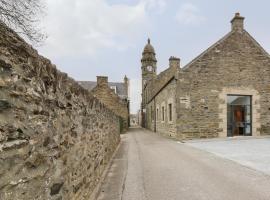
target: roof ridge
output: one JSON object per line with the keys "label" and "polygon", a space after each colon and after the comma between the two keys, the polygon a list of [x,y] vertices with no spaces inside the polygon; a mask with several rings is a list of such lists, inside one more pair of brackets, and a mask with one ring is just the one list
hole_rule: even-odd
{"label": "roof ridge", "polygon": [[213,49],[219,44],[228,38],[233,32],[234,31],[231,31],[228,33],[212,45],[196,57],[183,67],[182,70],[185,70],[186,69],[191,65],[202,57],[211,50]]}
{"label": "roof ridge", "polygon": [[[181,69],[184,70],[188,68],[195,62],[198,60],[211,50],[213,49],[219,44],[226,40],[230,35],[234,33],[234,31],[231,31],[228,33],[220,39],[215,43],[208,48],[192,60]],[[246,33],[249,38],[250,36],[250,38],[255,44],[258,48],[260,48],[265,55],[270,58],[270,55],[269,54],[259,43],[249,32],[244,29],[244,33]]]}
{"label": "roof ridge", "polygon": [[260,44],[248,31],[244,30],[244,31],[247,35],[247,36],[251,38],[249,39],[253,39],[252,40],[256,45],[259,49],[261,49],[264,54],[268,57],[270,58],[270,54],[261,46],[263,45],[260,45]]}
{"label": "roof ridge", "polygon": [[158,74],[157,75],[154,79],[155,80],[159,78],[163,75],[167,73],[169,70],[170,72],[170,69],[172,68],[168,67],[162,71]]}

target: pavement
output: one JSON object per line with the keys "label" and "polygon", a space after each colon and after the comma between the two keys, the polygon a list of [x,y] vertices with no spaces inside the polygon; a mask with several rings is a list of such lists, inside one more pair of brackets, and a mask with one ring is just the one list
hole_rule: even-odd
{"label": "pavement", "polygon": [[186,143],[191,146],[214,154],[223,158],[229,159],[242,165],[270,175],[270,137],[246,137],[242,137],[230,138],[221,139],[217,139],[201,140],[190,141]]}
{"label": "pavement", "polygon": [[102,186],[100,195],[97,200],[270,200],[270,176],[266,174],[239,164],[230,160],[220,157],[208,152],[180,142],[165,138],[144,129],[137,128],[131,130],[126,134],[122,136],[122,141],[108,174]]}

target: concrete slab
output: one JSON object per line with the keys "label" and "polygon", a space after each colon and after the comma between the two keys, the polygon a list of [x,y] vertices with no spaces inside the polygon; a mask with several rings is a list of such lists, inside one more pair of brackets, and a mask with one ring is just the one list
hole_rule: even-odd
{"label": "concrete slab", "polygon": [[193,147],[212,153],[220,157],[228,159],[236,162],[242,165],[256,170],[264,173],[270,175],[270,137],[255,137],[257,138],[251,137],[240,137],[236,138],[214,139],[187,141],[184,143]]}

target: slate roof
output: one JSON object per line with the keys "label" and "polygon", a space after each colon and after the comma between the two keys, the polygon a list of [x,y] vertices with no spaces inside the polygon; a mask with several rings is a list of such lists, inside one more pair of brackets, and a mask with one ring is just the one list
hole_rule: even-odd
{"label": "slate roof", "polygon": [[[116,93],[119,97],[123,98],[127,98],[128,96],[127,92],[126,94],[124,83],[118,82],[110,82],[108,83],[109,87],[114,86],[116,86]],[[79,84],[86,89],[90,91],[96,87],[97,83],[98,82],[92,81],[78,81]]]}
{"label": "slate roof", "polygon": [[149,102],[161,91],[164,86],[174,78],[180,69],[174,67],[170,67],[163,71],[159,74],[155,78],[150,80],[147,84],[146,87],[151,88],[151,90],[149,90]]}

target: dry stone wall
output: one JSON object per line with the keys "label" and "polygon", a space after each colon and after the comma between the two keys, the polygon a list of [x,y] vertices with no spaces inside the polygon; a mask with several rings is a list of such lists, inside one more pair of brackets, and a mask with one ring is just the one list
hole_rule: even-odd
{"label": "dry stone wall", "polygon": [[32,48],[12,31],[1,25],[0,30],[0,167],[0,200],[27,200],[31,199],[40,200],[78,200],[89,199],[114,151],[119,143],[119,118],[85,90],[79,84],[64,73],[59,72],[50,61],[38,55],[37,51]]}

